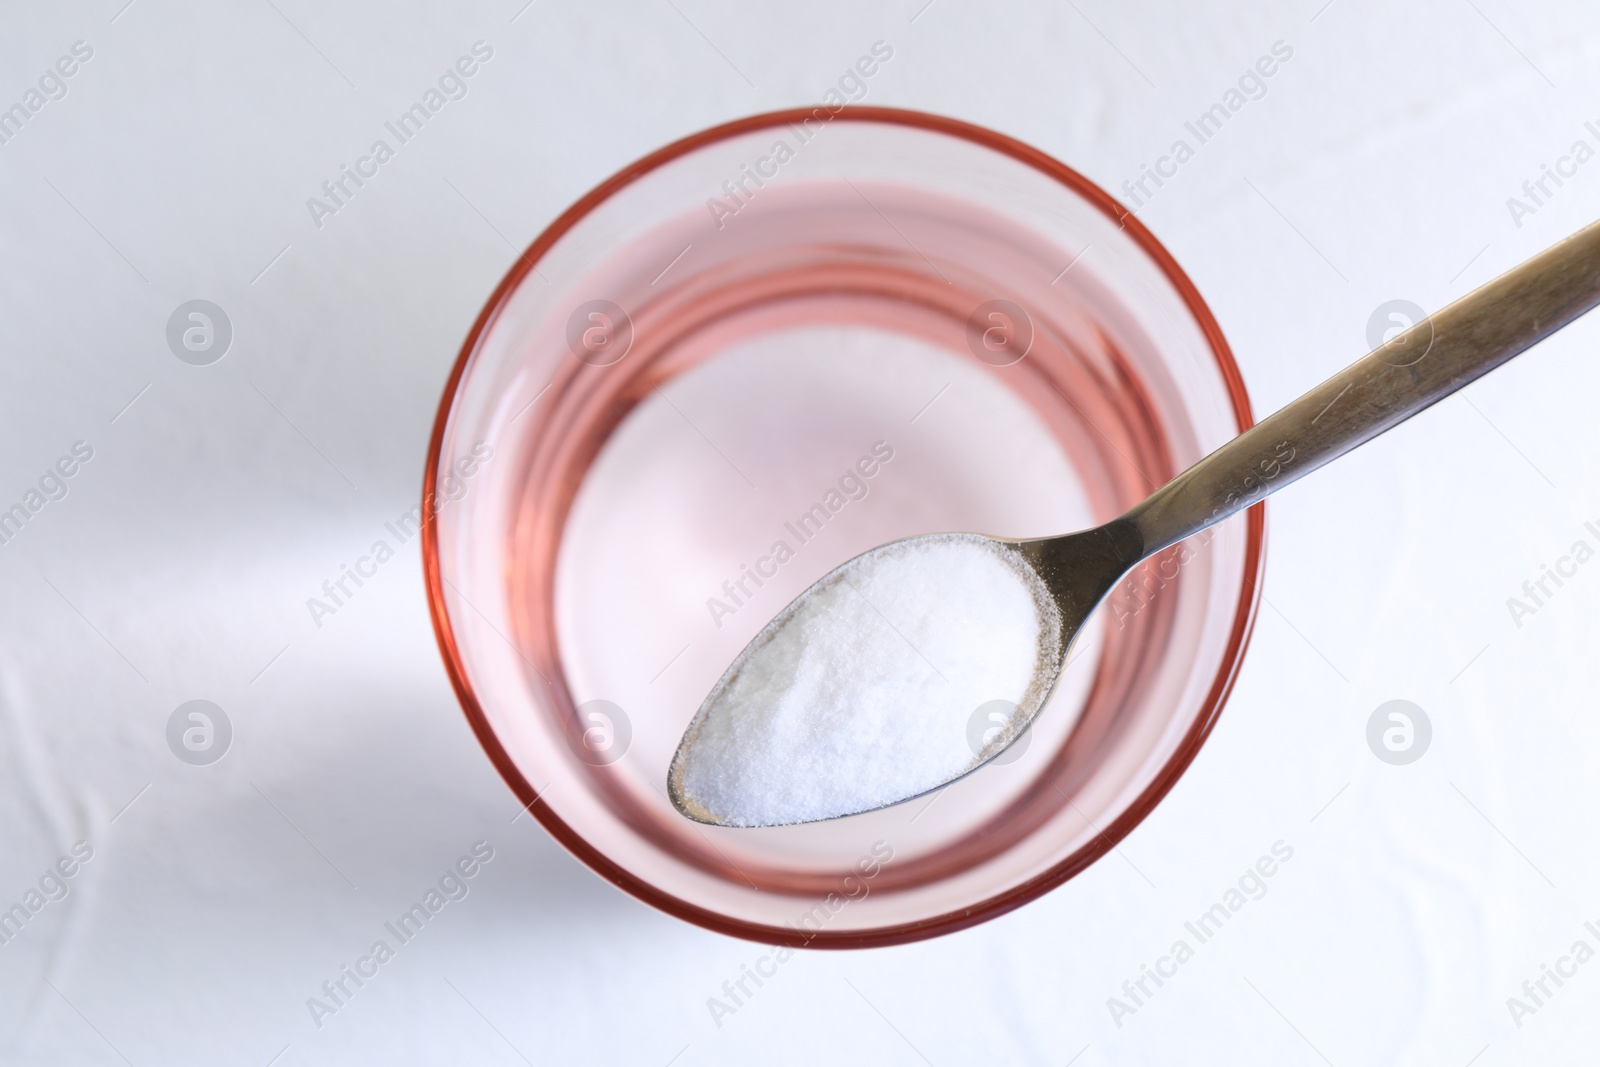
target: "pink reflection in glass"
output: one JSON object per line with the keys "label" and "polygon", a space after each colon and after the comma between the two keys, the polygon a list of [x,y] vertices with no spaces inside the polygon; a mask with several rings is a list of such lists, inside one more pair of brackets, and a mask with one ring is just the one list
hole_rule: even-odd
{"label": "pink reflection in glass", "polygon": [[[1191,285],[1153,238],[1082,177],[1024,146],[962,123],[887,109],[849,109],[803,141],[794,113],[757,117],[674,144],[596,189],[542,236],[498,290],[469,338],[446,393],[429,460],[427,488],[476,445],[494,450],[463,495],[440,510],[425,539],[430,601],[448,667],[473,727],[523,804],[587,864],[631,892],[689,921],[769,943],[838,947],[897,943],[969,926],[1022,904],[1086,867],[1143,818],[1188,764],[1220,711],[1247,641],[1261,562],[1260,508],[1148,563],[1102,607],[1020,757],[987,766],[938,793],[876,813],[807,826],[739,830],[702,826],[680,817],[664,795],[666,769],[684,727],[731,658],[791,598],[844,559],[896,537],[951,529],[1022,538],[1067,531],[1111,518],[1250,423],[1247,399],[1220,333]],[[781,140],[795,150],[775,177],[741,197],[731,217],[722,183]]]}

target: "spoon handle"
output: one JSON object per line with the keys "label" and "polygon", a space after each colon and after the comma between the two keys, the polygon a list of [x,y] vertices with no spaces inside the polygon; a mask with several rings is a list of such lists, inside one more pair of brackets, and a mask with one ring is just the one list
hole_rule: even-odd
{"label": "spoon handle", "polygon": [[1159,551],[1230,516],[1375,437],[1477,379],[1600,304],[1600,225],[1597,221],[1417,323],[1182,472],[1124,516],[1142,534],[1144,555]]}

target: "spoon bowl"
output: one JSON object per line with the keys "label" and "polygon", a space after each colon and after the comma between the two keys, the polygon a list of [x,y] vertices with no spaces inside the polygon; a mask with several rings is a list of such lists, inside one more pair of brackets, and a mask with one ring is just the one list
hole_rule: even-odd
{"label": "spoon bowl", "polygon": [[[1131,526],[1119,520],[1088,531],[1047,539],[1013,540],[968,533],[919,535],[878,546],[836,567],[789,604],[745,647],[708,696],[678,745],[668,775],[668,796],[679,812],[700,823],[727,826],[776,826],[858,814],[931,793],[978,769],[1016,742],[1044,709],[1072,654],[1074,642],[1098,604],[1133,563]],[[907,605],[879,605],[875,595],[861,589],[861,571],[886,557],[905,561],[955,544],[982,549],[1021,582],[1038,626],[1026,668],[1027,681],[1013,700],[989,701],[993,687],[975,689],[958,709],[994,703],[1010,708],[1000,725],[964,752],[956,744],[947,746],[941,774],[910,779],[914,791],[874,802],[862,800],[863,792],[854,788],[820,810],[812,799],[791,797],[786,805],[763,799],[760,813],[727,802],[726,779],[739,773],[725,766],[707,770],[696,766],[697,747],[707,731],[735,734],[741,730],[731,696],[752,689],[748,676],[792,671],[794,650],[773,648],[801,617],[833,592],[849,602],[866,624],[882,621],[886,643],[900,650],[903,659],[924,662],[930,686],[941,691],[959,685],[933,663],[939,654],[906,636],[893,618],[905,619]],[[787,759],[743,787],[782,792],[784,779],[831,771]],[[917,605],[924,612],[951,615],[961,611],[960,592],[952,583],[934,591],[932,602]],[[912,746],[928,738],[905,734],[897,740],[903,751],[876,753],[879,759],[904,761]],[[984,634],[971,633],[967,641],[982,641]],[[944,722],[949,741],[956,733]],[[693,788],[697,770],[702,788]],[[919,724],[937,732],[939,725]]]}

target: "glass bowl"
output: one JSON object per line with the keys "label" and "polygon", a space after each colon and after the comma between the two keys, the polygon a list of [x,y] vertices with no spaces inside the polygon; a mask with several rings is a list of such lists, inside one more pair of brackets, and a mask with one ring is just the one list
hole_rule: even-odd
{"label": "glass bowl", "polygon": [[[678,815],[664,793],[668,764],[683,730],[723,670],[768,619],[821,575],[868,547],[918,533],[969,530],[1013,538],[1061,533],[1107,520],[1252,423],[1246,392],[1219,328],[1188,278],[1143,225],[1082,176],[1025,144],[955,120],[888,108],[815,108],[750,117],[681,140],[620,171],[567,210],[535,241],[493,293],[467,338],[444,391],[425,470],[424,559],[430,608],[446,665],[472,729],[521,802],[573,854],[619,887],[678,917],[727,934],[796,947],[875,947],[929,937],[981,923],[1035,898],[1095,862],[1151,811],[1194,757],[1222,709],[1249,639],[1262,563],[1263,513],[1260,505],[1147,563],[1112,594],[1080,641],[1056,694],[1029,732],[997,760],[937,793],[874,813],[810,825],[754,829],[706,827]],[[978,746],[990,722],[978,707],[967,732]]]}

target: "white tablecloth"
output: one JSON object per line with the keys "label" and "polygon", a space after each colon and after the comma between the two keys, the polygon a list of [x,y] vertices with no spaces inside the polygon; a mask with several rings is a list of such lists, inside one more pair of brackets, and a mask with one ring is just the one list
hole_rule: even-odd
{"label": "white tablecloth", "polygon": [[[1507,608],[1600,523],[1597,320],[1587,321],[1271,502],[1266,598],[1237,690],[1212,739],[1168,799],[1114,854],[1048,897],[973,931],[893,950],[797,955],[730,1016],[707,1009],[763,950],[683,924],[615,891],[522,817],[456,708],[428,624],[415,539],[331,615],[314,621],[305,604],[415,499],[438,393],[463,334],[518,250],[592,184],[667,140],[742,114],[816,101],[875,40],[894,47],[866,100],[951,114],[1028,140],[1117,192],[1160,164],[1140,214],[1193,276],[1233,344],[1259,413],[1277,407],[1363,352],[1373,310],[1396,298],[1435,308],[1600,214],[1600,14],[1581,2],[1116,4],[830,3],[759,8],[723,1],[399,3],[12,3],[2,23],[0,112],[0,506],[28,516],[0,548],[0,908],[23,907],[0,947],[0,1061],[22,1064],[779,1063],[1586,1063],[1600,1034],[1600,970],[1574,944],[1600,951],[1600,852],[1592,768],[1600,754],[1600,565],[1568,561],[1529,615]],[[1392,767],[1367,748],[1368,717],[1391,698],[1423,707],[1434,736],[1420,761]],[[168,316],[193,298],[221,306],[233,331],[224,359],[195,367],[168,350]],[[191,699],[222,707],[234,736],[221,762],[193,767],[168,748],[168,718]],[[381,962],[370,946],[480,841],[493,853],[425,927]],[[1204,944],[1186,931],[1279,841],[1293,856]],[[1188,128],[1280,42],[1290,52],[1203,144]],[[474,73],[404,144],[384,131],[465,55]],[[1162,985],[1136,983],[1181,939],[1194,951]],[[393,158],[360,162],[383,137]]]}

